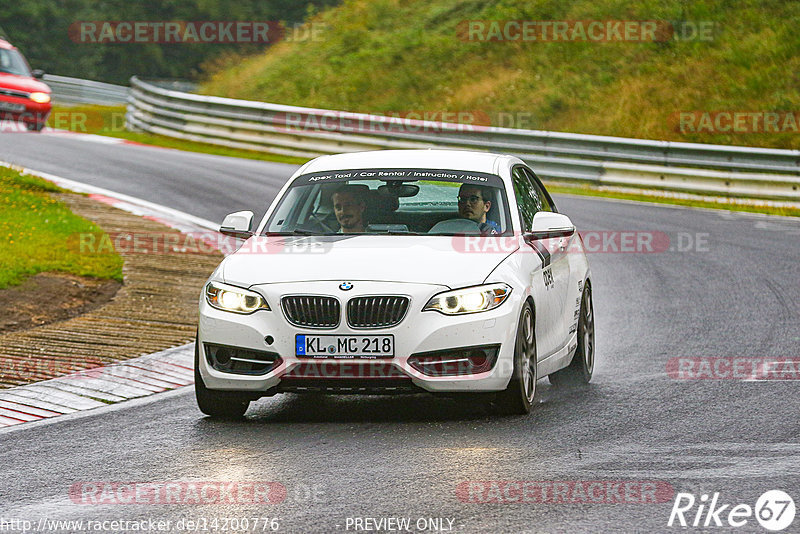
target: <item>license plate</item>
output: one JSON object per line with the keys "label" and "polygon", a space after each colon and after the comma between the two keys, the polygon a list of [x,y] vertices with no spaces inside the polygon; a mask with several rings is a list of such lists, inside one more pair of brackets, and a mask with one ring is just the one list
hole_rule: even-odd
{"label": "license plate", "polygon": [[364,358],[368,359],[381,358],[390,358],[394,356],[394,335],[369,335],[365,336],[345,335],[318,335],[296,334],[296,356],[308,358]]}
{"label": "license plate", "polygon": [[8,102],[4,102],[0,101],[0,110],[16,112],[20,112],[25,110],[25,105],[17,103]]}

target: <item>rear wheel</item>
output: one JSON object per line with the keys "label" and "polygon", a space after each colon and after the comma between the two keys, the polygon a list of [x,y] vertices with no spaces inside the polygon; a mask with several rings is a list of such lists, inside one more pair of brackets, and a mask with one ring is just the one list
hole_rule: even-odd
{"label": "rear wheel", "polygon": [[499,413],[524,415],[530,413],[535,397],[538,374],[533,310],[530,303],[526,302],[521,313],[517,331],[515,346],[513,375],[506,389],[498,394],[495,403]]}
{"label": "rear wheel", "polygon": [[595,349],[594,320],[592,298],[590,285],[586,284],[583,292],[577,332],[577,348],[569,366],[549,375],[550,383],[556,386],[569,386],[589,383],[593,374]]}
{"label": "rear wheel", "polygon": [[38,132],[42,131],[46,125],[46,123],[42,122],[40,123],[25,123],[26,127],[29,131]]}
{"label": "rear wheel", "polygon": [[195,349],[195,367],[194,372],[196,401],[201,412],[212,417],[227,419],[237,419],[242,417],[248,408],[250,400],[243,394],[236,392],[211,390],[206,387],[199,372],[199,344],[196,340]]}

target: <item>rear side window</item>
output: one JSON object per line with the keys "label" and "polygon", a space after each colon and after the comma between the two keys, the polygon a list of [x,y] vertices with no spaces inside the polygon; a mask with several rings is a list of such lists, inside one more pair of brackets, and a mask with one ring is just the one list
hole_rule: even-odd
{"label": "rear side window", "polygon": [[523,167],[520,167],[526,175],[531,183],[532,186],[535,191],[540,203],[540,211],[549,211],[553,212],[556,211],[555,207],[538,179],[531,170]]}
{"label": "rear side window", "polygon": [[523,227],[523,231],[528,231],[532,230],[533,222],[533,218],[536,212],[542,211],[542,205],[541,200],[529,180],[522,167],[516,166],[512,172],[512,179],[514,187],[514,191],[518,206]]}

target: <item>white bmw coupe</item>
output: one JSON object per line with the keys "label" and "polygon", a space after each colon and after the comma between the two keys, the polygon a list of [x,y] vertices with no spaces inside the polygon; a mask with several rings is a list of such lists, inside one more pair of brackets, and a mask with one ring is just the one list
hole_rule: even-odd
{"label": "white bmw coupe", "polygon": [[255,230],[251,211],[227,215],[220,230],[225,235],[245,239],[241,247],[223,260],[201,291],[195,361],[196,398],[201,412],[216,417],[241,417],[252,400],[285,392],[354,393],[434,392],[452,395],[482,393],[502,413],[528,414],[534,401],[537,380],[547,375],[554,385],[589,382],[594,368],[594,329],[591,274],[581,239],[569,218],[557,212],[554,202],[532,170],[517,157],[479,152],[443,150],[393,150],[322,156],[303,165],[283,187]]}

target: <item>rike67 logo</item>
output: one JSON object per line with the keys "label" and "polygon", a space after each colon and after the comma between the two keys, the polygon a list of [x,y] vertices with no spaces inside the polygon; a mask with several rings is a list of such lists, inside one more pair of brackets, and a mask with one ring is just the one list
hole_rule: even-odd
{"label": "rike67 logo", "polygon": [[762,494],[757,500],[754,507],[744,503],[735,505],[720,502],[720,493],[715,493],[709,498],[709,494],[702,494],[698,500],[692,493],[677,493],[668,522],[668,526],[693,527],[707,528],[712,527],[740,527],[749,526],[748,530],[752,532],[753,526],[750,522],[754,516],[760,526],[770,531],[782,531],[791,525],[794,521],[796,510],[795,504],[791,496],[780,490],[771,490]]}

